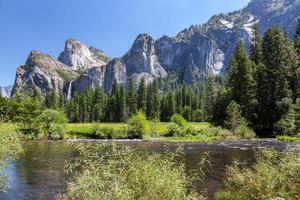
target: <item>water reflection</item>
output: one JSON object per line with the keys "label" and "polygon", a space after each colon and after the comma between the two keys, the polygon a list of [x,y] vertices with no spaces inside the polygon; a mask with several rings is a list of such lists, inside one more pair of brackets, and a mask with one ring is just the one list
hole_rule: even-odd
{"label": "water reflection", "polygon": [[[11,184],[11,189],[6,193],[0,193],[0,200],[37,200],[54,199],[55,195],[65,190],[66,177],[63,172],[63,168],[66,160],[70,160],[75,158],[76,154],[69,145],[64,143],[42,142],[30,142],[24,145],[25,152],[21,159],[15,162],[12,167],[7,172],[12,179]],[[210,157],[211,167],[209,172],[203,183],[199,184],[199,191],[205,190],[210,200],[214,198],[215,193],[224,187],[223,182],[226,166],[236,161],[245,163],[246,165],[250,165],[254,163],[253,153],[253,149],[264,147],[274,147],[281,150],[289,146],[285,143],[277,142],[273,141],[256,142],[258,141],[233,142],[229,142],[206,144],[200,144],[192,143],[184,145],[185,161],[188,170],[194,169],[197,163],[201,161],[206,152],[209,152]],[[137,142],[129,142],[124,144],[150,151],[158,152],[173,151],[177,149],[179,145],[154,142],[149,143]]]}

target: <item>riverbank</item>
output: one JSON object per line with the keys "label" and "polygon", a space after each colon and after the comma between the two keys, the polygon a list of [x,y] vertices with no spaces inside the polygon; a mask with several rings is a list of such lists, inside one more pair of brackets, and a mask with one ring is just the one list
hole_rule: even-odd
{"label": "riverbank", "polygon": [[[150,134],[143,137],[144,138],[139,140],[136,138],[130,138],[128,134],[128,125],[125,123],[70,123],[66,124],[64,136],[57,141],[87,140],[100,141],[146,141],[178,143],[184,143],[197,142],[206,143],[210,142],[231,141],[244,141],[243,138],[233,137],[231,133],[228,130],[213,126],[209,123],[205,122],[194,122],[188,123],[188,127],[193,131],[183,136],[176,135],[170,136],[169,134],[169,130],[172,123],[160,122],[150,122]],[[282,136],[278,136],[275,140],[287,142],[300,142],[300,137]],[[40,137],[35,138],[31,135],[25,134],[27,135],[22,134],[23,140],[44,140]],[[4,126],[19,127],[15,124],[10,124],[8,123]],[[264,140],[270,140],[268,139],[261,139]]]}

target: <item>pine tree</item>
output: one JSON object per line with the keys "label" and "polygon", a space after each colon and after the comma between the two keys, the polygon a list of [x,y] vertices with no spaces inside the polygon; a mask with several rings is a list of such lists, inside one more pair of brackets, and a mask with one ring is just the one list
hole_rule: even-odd
{"label": "pine tree", "polygon": [[137,110],[137,99],[135,87],[132,79],[130,78],[128,82],[127,93],[127,99],[128,113],[129,117],[134,116],[132,115],[136,114]]}
{"label": "pine tree", "polygon": [[294,110],[295,114],[295,134],[299,136],[300,136],[300,99],[299,97],[296,101],[294,109],[296,110]]}
{"label": "pine tree", "polygon": [[119,100],[118,104],[119,106],[119,110],[120,114],[119,112],[120,117],[119,118],[121,122],[126,122],[128,118],[128,110],[126,104],[126,92],[125,85],[122,85],[120,89]]}
{"label": "pine tree", "polygon": [[158,81],[155,79],[152,86],[153,94],[153,119],[158,120],[159,120],[160,112],[160,106],[161,106],[160,104],[159,89]]}
{"label": "pine tree", "polygon": [[218,95],[218,87],[216,83],[215,78],[214,76],[209,76],[207,82],[206,81],[205,96],[204,111],[206,120],[211,121],[212,121],[214,115],[215,107],[217,103]]}
{"label": "pine tree", "polygon": [[296,62],[293,69],[293,85],[295,93],[294,97],[295,99],[300,97],[300,17],[297,22],[295,38],[294,39],[294,46],[297,56]]}
{"label": "pine tree", "polygon": [[296,29],[296,31],[294,41],[294,45],[298,55],[300,58],[300,17],[297,22]]}
{"label": "pine tree", "polygon": [[119,91],[118,84],[116,80],[114,80],[112,87],[112,89],[109,95],[109,97],[107,109],[108,121],[112,122],[116,122],[120,121],[120,112],[119,108],[120,108],[118,104],[119,102]]}
{"label": "pine tree", "polygon": [[94,98],[93,115],[93,121],[98,122],[100,122],[104,120],[104,116],[106,104],[106,96],[103,89],[104,88],[98,87],[95,90],[94,94]]}
{"label": "pine tree", "polygon": [[167,114],[167,120],[169,121],[171,118],[176,112],[176,104],[174,94],[173,92],[170,92],[167,97],[167,105],[166,103],[167,107],[166,105],[167,112],[166,110]]}
{"label": "pine tree", "polygon": [[250,57],[253,62],[257,65],[259,65],[263,61],[262,44],[262,40],[260,36],[260,33],[258,24],[255,24],[253,28],[253,34],[251,50]]}
{"label": "pine tree", "polygon": [[147,89],[145,81],[145,78],[143,77],[140,82],[138,90],[138,95],[137,100],[138,98],[137,106],[138,104],[138,110],[144,113],[146,113],[147,109]]}
{"label": "pine tree", "polygon": [[242,113],[240,107],[236,102],[232,101],[229,105],[226,111],[227,115],[227,124],[233,135],[236,135],[237,130],[239,126],[243,123],[244,120],[241,114]]}
{"label": "pine tree", "polygon": [[[289,96],[290,92],[290,80],[292,69],[293,63],[295,59],[292,46],[287,37],[279,27],[275,27],[268,30],[265,34],[263,41],[263,64],[265,64],[261,66],[260,72],[261,74],[258,80],[258,88],[263,91],[258,92],[259,115],[260,123],[261,123],[257,128],[262,129],[259,131],[269,133],[273,131],[274,124],[281,119],[281,115],[278,111],[278,102],[282,101],[282,99]],[[287,87],[286,83],[289,83]]]}
{"label": "pine tree", "polygon": [[253,77],[253,68],[252,63],[249,58],[247,54],[243,44],[241,40],[237,44],[236,49],[230,61],[230,66],[229,79],[228,83],[230,88],[231,88],[233,100],[240,105],[242,112],[243,116],[248,120],[253,119],[253,112],[255,108],[255,81]]}

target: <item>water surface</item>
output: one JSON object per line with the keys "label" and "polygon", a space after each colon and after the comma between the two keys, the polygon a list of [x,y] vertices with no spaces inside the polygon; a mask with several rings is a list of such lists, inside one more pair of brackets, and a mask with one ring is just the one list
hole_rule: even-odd
{"label": "water surface", "polygon": [[[11,187],[7,193],[0,193],[0,200],[47,200],[55,199],[55,195],[65,190],[67,177],[65,175],[63,169],[65,162],[74,159],[77,154],[66,142],[29,142],[24,145],[25,154],[19,160],[15,161],[13,165],[8,171],[11,180]],[[208,151],[210,160],[211,167],[209,172],[203,183],[198,184],[199,191],[205,191],[209,199],[213,199],[216,192],[225,188],[223,182],[225,175],[226,166],[235,162],[243,163],[250,166],[255,162],[253,155],[255,149],[270,147],[282,150],[288,148],[291,144],[280,142],[273,140],[258,141],[227,142],[205,143],[187,143],[183,144],[185,154],[184,159],[188,170],[194,169],[197,163],[201,161],[202,158]],[[175,144],[156,142],[150,142],[129,141],[121,143],[155,152],[175,151],[179,144]],[[84,141],[89,143],[92,141]]]}

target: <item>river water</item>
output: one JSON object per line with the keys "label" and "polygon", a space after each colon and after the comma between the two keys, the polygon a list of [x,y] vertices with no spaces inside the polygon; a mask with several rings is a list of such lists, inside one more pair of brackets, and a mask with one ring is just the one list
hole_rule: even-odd
{"label": "river water", "polygon": [[[64,174],[63,168],[66,161],[70,161],[76,157],[76,152],[65,142],[29,142],[24,145],[24,153],[19,160],[13,162],[13,166],[6,171],[11,179],[10,188],[7,193],[0,193],[0,200],[49,200],[54,199],[57,194],[64,191],[67,177]],[[292,145],[291,144],[272,140],[257,140],[253,141],[225,142],[203,143],[189,143],[181,144],[184,149],[184,159],[188,170],[194,169],[197,163],[201,161],[202,157],[208,152],[211,165],[203,183],[199,183],[199,191],[205,192],[209,199],[213,200],[216,193],[224,188],[223,180],[226,174],[225,171],[227,165],[237,162],[250,166],[255,162],[254,153],[255,149],[268,148],[274,148],[280,150],[284,150]],[[126,141],[121,143],[127,145],[132,146],[150,151],[158,152],[173,151],[178,148],[178,144],[157,142]]]}

